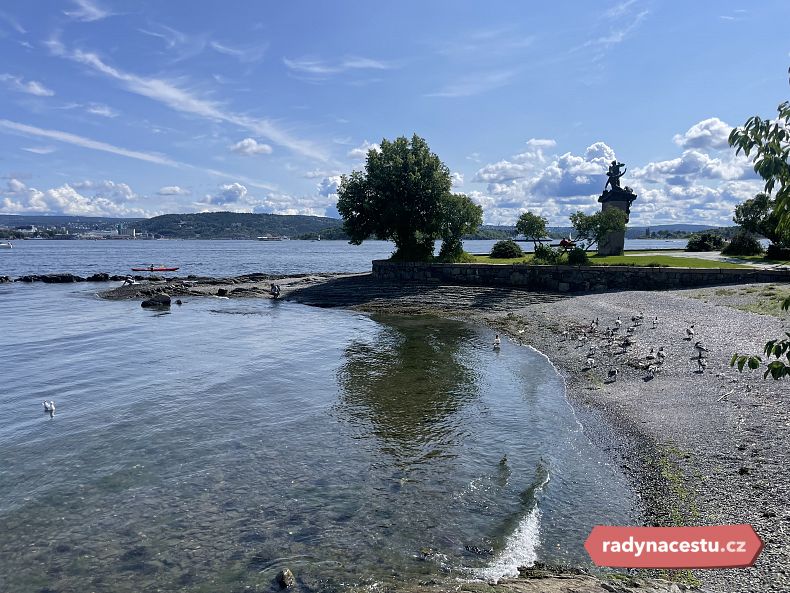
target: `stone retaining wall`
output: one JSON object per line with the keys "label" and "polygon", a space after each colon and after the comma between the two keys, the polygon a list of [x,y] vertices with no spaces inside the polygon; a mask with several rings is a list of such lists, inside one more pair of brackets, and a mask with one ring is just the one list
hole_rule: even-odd
{"label": "stone retaining wall", "polygon": [[391,281],[412,281],[463,284],[514,286],[532,290],[546,290],[564,292],[619,290],[654,290],[731,284],[773,282],[790,282],[790,270],[746,269],[712,269],[622,266],[544,266],[520,264],[457,264],[435,263],[404,263],[385,260],[375,260],[372,264],[372,274],[374,278]]}

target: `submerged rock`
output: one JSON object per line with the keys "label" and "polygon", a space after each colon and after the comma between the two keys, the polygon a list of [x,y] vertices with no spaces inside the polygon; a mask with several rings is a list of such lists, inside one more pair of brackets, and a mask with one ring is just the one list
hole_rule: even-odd
{"label": "submerged rock", "polygon": [[157,294],[146,300],[141,303],[141,307],[146,308],[169,308],[171,304],[171,297],[166,294]]}
{"label": "submerged rock", "polygon": [[289,589],[295,587],[296,583],[295,577],[292,572],[287,568],[283,568],[277,575],[275,580],[281,589]]}
{"label": "submerged rock", "polygon": [[11,282],[11,279],[7,276],[0,276],[0,283],[6,283]]}

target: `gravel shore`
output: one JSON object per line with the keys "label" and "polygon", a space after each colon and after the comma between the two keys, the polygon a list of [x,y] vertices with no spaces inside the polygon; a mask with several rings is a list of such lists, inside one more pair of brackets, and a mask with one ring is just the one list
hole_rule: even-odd
{"label": "gravel shore", "polygon": [[[632,478],[643,501],[647,523],[657,525],[698,525],[751,523],[766,545],[754,568],[660,574],[689,583],[701,582],[707,590],[734,592],[790,592],[790,476],[785,468],[790,456],[790,421],[787,413],[788,381],[763,380],[761,372],[739,373],[728,365],[733,352],[760,353],[764,342],[788,332],[788,318],[751,313],[733,307],[750,308],[750,300],[766,297],[764,286],[729,286],[726,290],[702,289],[656,292],[617,292],[570,297],[508,288],[376,282],[368,275],[325,275],[278,280],[284,299],[321,307],[343,307],[370,312],[431,313],[481,322],[547,354],[565,379],[569,398],[579,413],[591,439],[609,451]],[[271,278],[184,286],[184,294],[214,295],[223,287],[229,296],[265,296]],[[102,294],[108,298],[140,298],[142,287],[127,287]],[[702,340],[706,349],[704,369],[696,360],[695,342]],[[568,588],[544,590],[588,590],[567,581]],[[659,365],[658,348],[666,353],[665,361]],[[620,325],[612,339],[605,329],[613,329]],[[597,329],[590,330],[591,321],[598,319]],[[690,340],[686,330],[693,326],[694,336]],[[608,375],[617,370],[614,382]]]}

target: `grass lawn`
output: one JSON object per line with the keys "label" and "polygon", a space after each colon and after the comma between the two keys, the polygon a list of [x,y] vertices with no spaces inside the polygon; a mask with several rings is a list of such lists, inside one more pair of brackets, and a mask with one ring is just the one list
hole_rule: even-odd
{"label": "grass lawn", "polygon": [[[652,254],[641,256],[600,256],[592,254],[590,260],[593,265],[655,266],[666,267],[713,268],[750,268],[750,266],[713,260],[687,257],[676,257],[665,255]],[[486,255],[477,255],[473,256],[475,263],[506,264],[531,263],[534,255],[528,254],[521,258],[511,259],[494,259]]]}

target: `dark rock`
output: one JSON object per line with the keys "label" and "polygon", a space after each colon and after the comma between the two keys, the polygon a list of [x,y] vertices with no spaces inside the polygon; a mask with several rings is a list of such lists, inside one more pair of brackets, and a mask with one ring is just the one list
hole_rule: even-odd
{"label": "dark rock", "polygon": [[109,274],[105,273],[96,273],[86,278],[86,281],[93,282],[105,282],[110,280]]}
{"label": "dark rock", "polygon": [[85,280],[84,278],[68,273],[64,274],[50,274],[42,275],[38,277],[42,282],[47,283],[65,283],[80,282]]}
{"label": "dark rock", "polygon": [[228,292],[227,289],[221,288],[217,290],[217,295],[220,296],[227,296]]}
{"label": "dark rock", "polygon": [[7,276],[0,276],[0,283],[6,283],[11,282],[11,279]]}
{"label": "dark rock", "polygon": [[295,577],[292,572],[287,568],[283,568],[277,575],[275,580],[281,589],[289,589],[295,587],[296,583]]}
{"label": "dark rock", "polygon": [[181,306],[183,304],[181,300],[182,299],[177,299],[175,302],[177,303],[175,304]]}
{"label": "dark rock", "polygon": [[157,294],[146,300],[141,303],[141,307],[146,308],[169,308],[171,304],[171,299],[169,295],[165,294]]}

